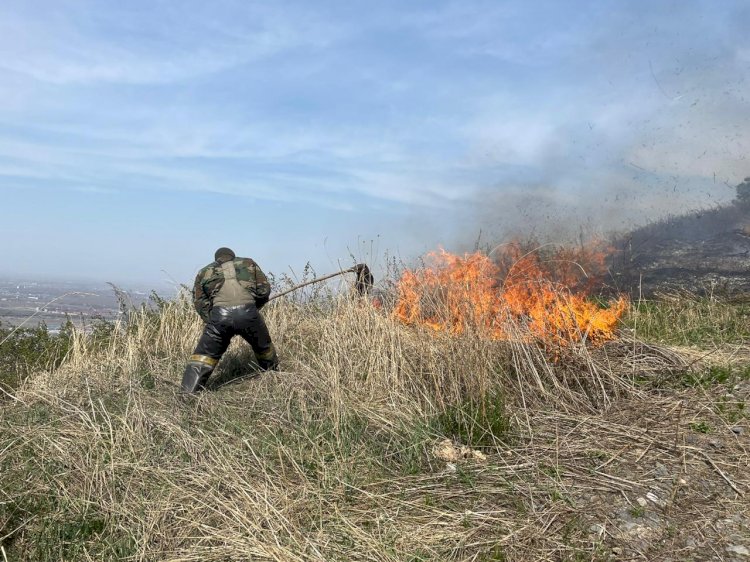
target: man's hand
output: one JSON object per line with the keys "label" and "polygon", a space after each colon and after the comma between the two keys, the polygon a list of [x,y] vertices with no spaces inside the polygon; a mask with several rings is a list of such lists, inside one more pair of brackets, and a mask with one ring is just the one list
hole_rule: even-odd
{"label": "man's hand", "polygon": [[255,303],[258,310],[262,309],[263,306],[268,303],[269,299],[269,295],[261,298],[255,298]]}

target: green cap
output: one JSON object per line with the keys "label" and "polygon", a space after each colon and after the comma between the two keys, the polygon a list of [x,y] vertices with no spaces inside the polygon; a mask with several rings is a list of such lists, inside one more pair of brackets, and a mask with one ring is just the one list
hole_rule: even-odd
{"label": "green cap", "polygon": [[234,251],[226,247],[222,247],[215,251],[215,260],[220,261],[223,257],[225,261],[232,260],[236,257]]}

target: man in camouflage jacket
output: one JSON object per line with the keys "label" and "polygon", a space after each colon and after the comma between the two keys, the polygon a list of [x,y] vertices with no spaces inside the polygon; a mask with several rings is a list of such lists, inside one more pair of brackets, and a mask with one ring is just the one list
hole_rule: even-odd
{"label": "man in camouflage jacket", "polygon": [[186,367],[182,381],[182,391],[195,392],[202,389],[235,335],[239,335],[251,345],[261,370],[277,370],[278,359],[267,328],[259,309],[268,302],[270,294],[270,284],[261,269],[251,258],[237,258],[230,248],[221,248],[215,252],[215,261],[200,270],[196,277],[193,292],[195,309],[207,325]]}

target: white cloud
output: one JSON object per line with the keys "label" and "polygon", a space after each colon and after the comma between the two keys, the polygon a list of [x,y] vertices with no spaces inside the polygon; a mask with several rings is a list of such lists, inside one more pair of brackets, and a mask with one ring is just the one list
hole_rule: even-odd
{"label": "white cloud", "polygon": [[110,14],[99,5],[90,5],[91,10],[106,17],[66,11],[63,7],[31,15],[0,8],[0,69],[54,84],[85,84],[107,82],[129,84],[166,84],[216,72],[265,58],[293,48],[315,48],[324,46],[337,37],[337,30],[310,16],[306,23],[287,18],[272,9],[238,9],[237,20],[227,19],[220,22],[208,17],[201,19],[187,10],[154,9],[152,13],[123,9]]}
{"label": "white cloud", "polygon": [[106,195],[117,193],[118,191],[113,189],[100,187],[96,186],[77,186],[72,189],[82,193]]}

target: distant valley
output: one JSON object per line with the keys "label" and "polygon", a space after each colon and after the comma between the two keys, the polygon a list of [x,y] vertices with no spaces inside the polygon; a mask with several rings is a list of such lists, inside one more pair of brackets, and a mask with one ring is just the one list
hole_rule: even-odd
{"label": "distant valley", "polygon": [[[113,287],[105,283],[38,281],[7,278],[0,278],[0,326],[17,326],[24,323],[24,327],[35,327],[42,321],[50,330],[55,331],[68,319],[80,326],[97,319],[113,320],[120,315],[120,306]],[[137,306],[149,301],[150,291],[143,288],[131,289],[122,287],[122,295],[128,305]]]}

